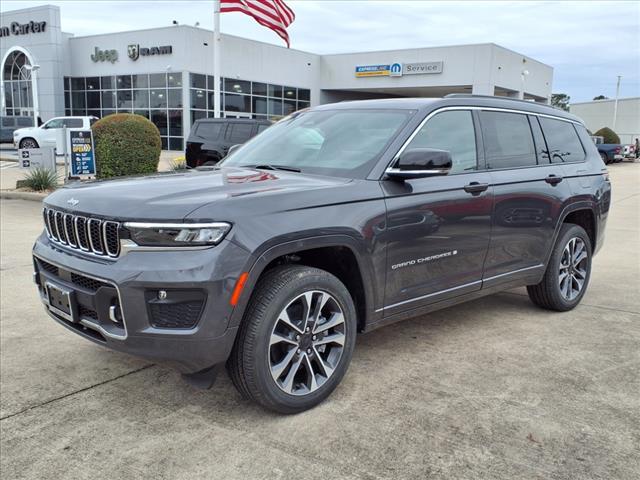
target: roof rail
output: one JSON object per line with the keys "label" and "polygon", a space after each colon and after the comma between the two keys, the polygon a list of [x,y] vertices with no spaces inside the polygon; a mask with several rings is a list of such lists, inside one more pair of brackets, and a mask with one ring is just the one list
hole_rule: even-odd
{"label": "roof rail", "polygon": [[507,97],[487,95],[483,95],[460,93],[452,93],[447,95],[443,98],[479,98],[495,99],[511,101],[516,102],[520,102],[525,103],[531,105],[531,104],[548,107],[553,109],[557,109],[550,105],[543,103],[534,102],[526,100]]}

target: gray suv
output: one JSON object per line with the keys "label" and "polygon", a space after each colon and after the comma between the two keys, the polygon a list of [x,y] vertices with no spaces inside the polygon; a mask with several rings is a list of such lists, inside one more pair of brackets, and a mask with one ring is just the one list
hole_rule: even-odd
{"label": "gray suv", "polygon": [[611,193],[607,171],[582,122],[573,115],[542,105],[493,97],[451,96],[441,99],[390,99],[325,105],[287,117],[245,144],[217,165],[180,173],[68,186],[46,197],[43,212],[45,229],[33,248],[35,279],[46,311],[60,324],[96,344],[174,365],[192,383],[207,387],[224,364],[240,394],[278,412],[292,413],[311,408],[329,396],[346,374],[357,334],[502,290],[526,286],[533,303],[548,310],[565,311],[578,305],[588,286],[593,256],[602,246]]}

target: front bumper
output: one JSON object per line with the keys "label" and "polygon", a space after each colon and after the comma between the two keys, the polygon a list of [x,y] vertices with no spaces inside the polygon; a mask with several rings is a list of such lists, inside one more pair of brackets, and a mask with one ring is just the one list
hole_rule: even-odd
{"label": "front bumper", "polygon": [[[94,342],[113,349],[169,364],[184,373],[194,373],[226,361],[232,349],[237,328],[227,328],[233,308],[229,303],[233,288],[248,259],[248,253],[233,243],[225,240],[216,247],[198,250],[144,251],[132,251],[114,260],[93,257],[69,250],[52,243],[44,233],[35,243],[33,250],[35,272],[34,277],[47,313],[65,327]],[[157,311],[151,305],[160,303],[165,313],[172,302],[185,297],[200,299],[200,303],[170,312],[174,321],[158,326]],[[186,314],[197,317],[194,325],[184,329],[179,323]],[[69,305],[52,308],[51,304],[58,301],[60,291],[64,292]],[[167,300],[157,301],[160,290],[167,291]]]}

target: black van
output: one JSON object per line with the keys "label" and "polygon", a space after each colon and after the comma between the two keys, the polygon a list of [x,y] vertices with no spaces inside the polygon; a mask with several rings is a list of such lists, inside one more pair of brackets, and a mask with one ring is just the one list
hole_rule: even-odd
{"label": "black van", "polygon": [[211,165],[215,164],[225,157],[231,146],[244,143],[273,124],[266,120],[244,119],[227,119],[200,119],[194,123],[187,141],[185,155],[187,166],[193,168],[206,164]]}
{"label": "black van", "polygon": [[34,126],[34,118],[31,116],[2,116],[0,123],[0,143],[13,143],[13,132],[19,128],[32,127]]}

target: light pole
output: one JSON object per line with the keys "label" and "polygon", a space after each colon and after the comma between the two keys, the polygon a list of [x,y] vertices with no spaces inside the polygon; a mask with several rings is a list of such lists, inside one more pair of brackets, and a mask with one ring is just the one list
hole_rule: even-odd
{"label": "light pole", "polygon": [[33,96],[33,108],[34,126],[38,127],[39,107],[38,84],[37,81],[37,72],[40,68],[40,65],[25,65],[26,69],[31,71],[31,80]]}
{"label": "light pole", "polygon": [[524,93],[526,76],[530,75],[529,74],[529,70],[525,69],[521,71],[521,90],[519,95],[519,99],[524,100]]}
{"label": "light pole", "polygon": [[617,78],[617,82],[615,99],[614,104],[613,123],[612,128],[615,132],[617,120],[617,116],[618,104],[620,85],[622,76],[618,75]]}

